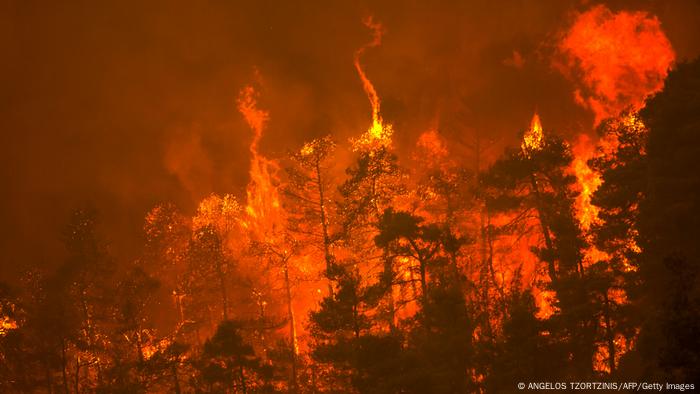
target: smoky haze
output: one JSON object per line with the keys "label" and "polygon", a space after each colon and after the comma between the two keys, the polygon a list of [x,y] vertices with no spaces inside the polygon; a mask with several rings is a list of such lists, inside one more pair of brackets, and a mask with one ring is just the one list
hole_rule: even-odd
{"label": "smoky haze", "polygon": [[[261,107],[269,111],[271,119],[261,142],[261,152],[273,158],[311,138],[332,133],[341,141],[364,132],[371,119],[370,107],[353,65],[353,53],[372,38],[361,20],[370,14],[385,27],[382,46],[368,49],[361,60],[381,99],[383,119],[394,125],[396,143],[401,151],[409,150],[421,132],[435,128],[456,144],[476,131],[503,144],[512,143],[537,109],[546,129],[569,135],[592,131],[593,114],[573,101],[573,83],[551,66],[558,36],[571,22],[575,12],[590,8],[593,2],[555,1],[520,1],[478,2],[437,1],[353,2],[122,2],[3,2],[0,6],[0,75],[1,175],[3,188],[0,198],[2,279],[32,265],[51,265],[61,258],[60,233],[71,209],[91,204],[101,213],[103,228],[115,256],[123,260],[137,255],[143,216],[156,202],[171,201],[190,212],[198,200],[212,192],[242,194],[248,179],[250,131],[235,106],[240,89],[251,82],[259,86]],[[619,1],[607,5],[612,9],[645,10],[657,16],[680,61],[696,57],[700,50],[700,6],[694,1]]]}

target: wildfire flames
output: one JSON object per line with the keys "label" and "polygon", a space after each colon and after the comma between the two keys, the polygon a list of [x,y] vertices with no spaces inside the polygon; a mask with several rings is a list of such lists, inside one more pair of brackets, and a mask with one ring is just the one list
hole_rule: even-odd
{"label": "wildfire flames", "polygon": [[391,137],[393,133],[392,125],[388,124],[384,124],[380,111],[380,99],[373,85],[363,69],[360,61],[362,56],[366,50],[381,45],[382,31],[382,25],[374,22],[372,17],[368,17],[364,22],[366,26],[372,30],[373,36],[373,40],[356,51],[354,55],[354,65],[362,82],[363,88],[369,99],[372,109],[372,123],[368,130],[356,140],[353,140],[353,148],[356,150],[371,150],[371,148],[379,146],[389,146],[391,143]]}
{"label": "wildfire flames", "polygon": [[[267,102],[266,87],[245,86],[238,92],[237,109],[251,135],[245,196],[199,194],[195,213],[181,213],[171,204],[158,205],[146,215],[144,257],[139,257],[117,293],[125,322],[119,340],[137,348],[139,365],[168,368],[157,380],[173,379],[179,393],[183,375],[190,375],[193,386],[219,373],[224,391],[245,392],[250,388],[283,392],[340,392],[330,385],[317,391],[338,364],[341,385],[359,380],[365,369],[352,376],[349,365],[369,351],[400,353],[420,342],[408,359],[424,370],[421,351],[444,362],[446,350],[433,344],[445,339],[484,345],[483,358],[521,352],[521,345],[534,354],[554,343],[564,359],[581,363],[567,347],[578,330],[590,329],[590,344],[585,344],[589,371],[613,373],[622,355],[632,349],[638,332],[608,320],[630,303],[622,274],[630,274],[640,231],[631,224],[622,238],[619,257],[599,237],[611,215],[602,196],[610,173],[601,161],[622,162],[616,155],[624,141],[604,132],[607,125],[620,125],[641,135],[648,130],[638,115],[652,95],[660,92],[677,57],[656,16],[640,11],[613,11],[601,4],[575,15],[569,29],[554,38],[560,63],[554,65],[571,80],[574,101],[594,114],[593,122],[561,137],[551,132],[557,121],[543,110],[546,129],[536,111],[521,140],[497,153],[486,150],[481,141],[465,143],[472,126],[460,128],[453,139],[446,128],[417,126],[413,146],[403,151],[393,144],[394,126],[383,120],[379,95],[362,62],[368,50],[381,47],[385,28],[370,16],[362,22],[371,33],[370,42],[353,44],[353,64],[371,108],[371,125],[340,145],[332,134],[296,145],[284,158],[267,153],[262,142],[272,115],[277,122],[279,112]],[[79,287],[79,281],[100,273],[88,272],[60,288],[81,299],[75,345],[59,341],[63,363],[75,360],[75,372],[64,365],[61,380],[75,379],[75,393],[97,387],[100,357],[108,357],[96,349],[103,338],[92,332],[95,317],[86,300],[104,284]],[[148,290],[159,295],[159,285],[172,300],[176,328],[166,335],[144,325]],[[12,310],[0,308],[0,339],[10,337],[26,323],[25,311],[11,303]],[[460,380],[469,375],[475,385],[488,381],[491,365],[480,370],[457,363]],[[103,251],[93,244],[76,253],[83,267]],[[513,50],[514,73],[529,67],[519,51]],[[153,271],[165,279],[154,284],[147,280]],[[92,239],[76,230],[69,234],[83,241]],[[396,130],[404,132],[400,117],[395,117]],[[450,325],[464,317],[456,331]],[[347,165],[344,176],[335,166]],[[202,140],[195,138],[198,156]],[[549,58],[542,68],[551,71]],[[413,136],[407,131],[401,142]]]}
{"label": "wildfire flames", "polygon": [[580,14],[560,42],[560,49],[567,59],[566,68],[580,74],[580,86],[574,93],[576,101],[581,105],[593,111],[595,115],[595,124],[599,124],[605,118],[617,116],[624,110],[639,110],[644,104],[646,98],[662,89],[666,76],[675,59],[675,53],[662,29],[658,19],[644,12],[612,11],[603,5],[598,5],[587,11]]}
{"label": "wildfire flames", "polygon": [[602,182],[600,175],[594,172],[588,165],[588,161],[593,158],[596,152],[596,148],[588,135],[580,135],[577,143],[573,146],[574,160],[572,164],[574,174],[576,175],[578,184],[580,187],[580,193],[576,200],[578,218],[584,231],[588,231],[594,223],[599,221],[598,215],[599,209],[591,203],[591,198]]}
{"label": "wildfire flames", "polygon": [[543,147],[544,143],[544,137],[541,123],[539,115],[536,112],[533,116],[530,127],[526,132],[524,136],[522,141],[521,148],[524,154],[529,157],[531,153],[539,150]]}
{"label": "wildfire flames", "polygon": [[256,99],[257,93],[252,86],[247,86],[241,91],[238,103],[238,108],[253,132],[253,138],[250,145],[251,160],[249,173],[251,178],[247,190],[247,200],[246,211],[250,218],[246,223],[257,236],[259,240],[267,240],[277,232],[282,220],[278,191],[274,183],[274,179],[277,168],[276,163],[259,154],[258,148],[265,126],[269,119],[269,114],[265,111],[258,108]]}

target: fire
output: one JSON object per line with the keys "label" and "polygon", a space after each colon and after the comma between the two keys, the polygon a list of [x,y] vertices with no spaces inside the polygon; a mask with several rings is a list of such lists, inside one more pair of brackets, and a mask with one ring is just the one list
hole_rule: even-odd
{"label": "fire", "polygon": [[535,287],[533,290],[533,294],[535,298],[535,301],[537,308],[536,318],[544,320],[552,316],[555,312],[554,304],[556,299],[556,295],[554,291],[550,290],[541,290]]}
{"label": "fire", "polygon": [[[254,88],[248,86],[241,91],[238,103],[239,110],[254,133],[250,148],[251,155],[250,180],[247,190],[247,205],[245,209],[249,219],[242,224],[249,231],[252,239],[263,242],[270,257],[274,259],[283,278],[283,287],[286,293],[287,315],[290,332],[290,343],[295,354],[299,354],[298,332],[292,287],[292,276],[297,275],[289,272],[299,270],[303,265],[290,250],[292,246],[285,237],[284,230],[287,218],[280,202],[277,173],[279,169],[278,163],[259,154],[258,146],[266,124],[269,119],[269,113],[258,108],[257,99],[257,93]],[[313,147],[307,148],[307,152],[312,153]]]}
{"label": "fire", "polygon": [[13,319],[7,316],[2,316],[0,319],[0,337],[4,336],[5,335],[10,331],[18,328],[18,326],[17,322]]}
{"label": "fire", "polygon": [[145,359],[147,360],[153,357],[157,352],[161,352],[167,349],[173,342],[169,338],[165,338],[158,341],[144,345],[141,350]]}
{"label": "fire", "polygon": [[391,137],[393,133],[393,128],[391,124],[385,124],[380,113],[380,100],[376,90],[364,71],[360,62],[361,57],[367,49],[381,45],[382,31],[382,27],[380,23],[375,23],[370,16],[363,22],[367,27],[371,29],[373,33],[373,40],[357,50],[354,55],[354,65],[363,84],[363,88],[369,99],[372,109],[372,124],[367,131],[357,139],[352,140],[354,150],[370,150],[375,147],[382,146],[389,146],[391,143]]}
{"label": "fire", "polygon": [[528,157],[534,152],[541,150],[544,145],[544,140],[543,131],[539,116],[536,112],[533,116],[529,130],[524,134],[523,140],[521,144],[521,148],[524,154]]}
{"label": "fire", "polygon": [[250,182],[247,189],[247,204],[245,209],[251,221],[244,223],[261,239],[266,239],[274,233],[280,223],[281,210],[277,188],[274,183],[277,166],[274,162],[259,154],[258,147],[264,129],[269,119],[269,113],[257,107],[257,93],[252,86],[248,86],[241,90],[238,102],[238,109],[245,119],[254,134],[250,146],[251,157],[250,172]]}
{"label": "fire", "polygon": [[637,110],[643,107],[646,98],[662,89],[666,76],[675,59],[675,54],[656,17],[640,11],[633,12],[627,11],[613,12],[603,5],[598,5],[583,13],[579,14],[571,27],[559,43],[559,48],[566,58],[564,70],[569,75],[571,70],[581,74],[580,80],[581,86],[575,90],[574,95],[577,103],[593,111],[596,125],[606,118],[616,116],[622,111],[628,109]]}
{"label": "fire", "polygon": [[315,147],[313,143],[306,143],[301,149],[300,151],[301,155],[306,157],[310,156],[314,153],[315,149]]}
{"label": "fire", "polygon": [[595,155],[595,147],[587,135],[580,135],[577,143],[572,149],[574,156],[572,167],[573,172],[577,178],[577,182],[580,188],[580,193],[576,200],[577,217],[584,231],[589,230],[593,224],[600,222],[598,216],[599,208],[591,203],[591,197],[601,184],[602,180],[599,173],[594,172],[588,165],[588,161]]}
{"label": "fire", "polygon": [[11,302],[7,302],[4,300],[2,300],[6,302],[0,303],[0,338],[8,334],[8,332],[19,328],[18,321],[13,317],[16,312],[16,305]]}
{"label": "fire", "polygon": [[[601,175],[589,167],[588,161],[594,157],[596,153],[596,147],[587,135],[582,134],[572,149],[574,156],[571,166],[571,170],[576,177],[579,193],[575,201],[576,217],[583,232],[585,237],[591,246],[591,242],[589,231],[594,224],[599,224],[603,221],[598,217],[600,208],[592,204],[591,199],[595,191],[599,188],[602,183]],[[593,246],[589,247],[582,251],[584,256],[584,264],[587,265],[609,258],[607,254],[599,250]]]}

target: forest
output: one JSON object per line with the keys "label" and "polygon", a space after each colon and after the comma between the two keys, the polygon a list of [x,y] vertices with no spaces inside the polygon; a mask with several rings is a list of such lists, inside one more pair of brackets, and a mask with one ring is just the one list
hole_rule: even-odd
{"label": "forest", "polygon": [[410,149],[398,149],[393,139],[402,131],[383,118],[380,97],[361,62],[366,51],[381,46],[381,25],[367,19],[373,40],[354,53],[353,64],[371,106],[371,126],[348,140],[331,132],[271,156],[260,145],[275,114],[263,106],[265,90],[254,82],[240,88],[235,108],[250,130],[248,182],[243,193],[211,193],[191,212],[165,200],[144,214],[142,227],[132,229],[140,244],[138,255],[126,261],[118,258],[104,232],[98,203],[74,208],[55,238],[66,255],[52,267],[29,267],[17,281],[0,281],[0,393],[517,393],[519,382],[639,382],[700,383],[700,108],[700,61],[667,61],[658,85],[620,107],[615,97],[599,103],[594,134],[578,140],[550,129],[537,112],[511,133],[514,143],[494,151],[488,132],[463,133],[471,155],[468,160],[451,150],[456,143],[438,128],[422,132]]}

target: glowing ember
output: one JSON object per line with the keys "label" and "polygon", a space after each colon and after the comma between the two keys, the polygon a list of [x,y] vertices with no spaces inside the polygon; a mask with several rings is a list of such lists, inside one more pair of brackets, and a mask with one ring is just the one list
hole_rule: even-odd
{"label": "glowing ember", "polygon": [[560,49],[567,58],[567,67],[581,73],[581,87],[575,91],[575,99],[579,104],[592,110],[595,114],[595,124],[599,124],[605,118],[616,116],[622,111],[631,108],[636,111],[642,107],[646,98],[662,89],[667,74],[675,59],[675,54],[656,17],[643,12],[631,12],[625,11],[613,12],[601,4],[579,15],[560,43]]}
{"label": "glowing ember", "polygon": [[16,321],[12,319],[7,316],[2,316],[2,318],[0,318],[0,337],[4,336],[10,331],[18,328],[18,325]]}

